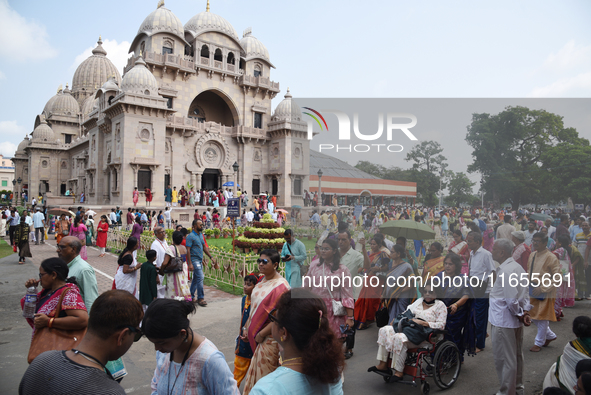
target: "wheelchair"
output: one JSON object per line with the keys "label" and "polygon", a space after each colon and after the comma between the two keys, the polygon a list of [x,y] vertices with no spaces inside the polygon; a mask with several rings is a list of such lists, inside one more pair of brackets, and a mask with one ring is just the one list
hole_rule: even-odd
{"label": "wheelchair", "polygon": [[[408,349],[403,374],[412,378],[408,380],[403,379],[395,383],[411,385],[417,388],[419,380],[421,385],[421,390],[424,395],[428,395],[430,391],[430,386],[426,378],[433,377],[435,383],[439,388],[444,390],[452,387],[458,379],[461,369],[461,356],[458,347],[451,341],[441,338],[447,332],[443,330],[434,330],[429,336],[428,343],[425,347]],[[392,375],[387,374],[380,372],[375,372],[381,375],[386,383],[390,382]]]}

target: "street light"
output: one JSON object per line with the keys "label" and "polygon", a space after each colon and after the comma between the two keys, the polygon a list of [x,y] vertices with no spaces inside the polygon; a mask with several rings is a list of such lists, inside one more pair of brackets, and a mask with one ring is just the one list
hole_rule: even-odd
{"label": "street light", "polygon": [[13,199],[12,204],[16,206],[16,199],[18,198],[16,188],[16,183],[17,183],[16,179],[14,179],[12,180],[13,188]]}
{"label": "street light", "polygon": [[233,196],[236,197],[237,191],[237,175],[239,168],[239,166],[237,162],[235,161],[236,162],[232,165],[234,172],[234,179],[233,192]]}
{"label": "street light", "polygon": [[319,180],[318,195],[319,195],[318,197],[320,201],[320,205],[321,207],[324,202],[322,201],[321,184],[321,178],[323,174],[322,170],[320,168],[317,173]]}
{"label": "street light", "polygon": [[[19,196],[22,192],[21,187],[22,180],[23,181],[21,177],[20,176],[17,180],[17,182],[19,185]],[[18,201],[18,196],[17,198],[17,203]],[[22,197],[21,198],[22,200]]]}

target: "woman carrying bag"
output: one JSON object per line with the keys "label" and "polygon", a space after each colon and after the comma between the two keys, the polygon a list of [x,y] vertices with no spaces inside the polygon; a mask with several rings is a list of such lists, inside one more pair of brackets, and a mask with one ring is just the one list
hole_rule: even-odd
{"label": "woman carrying bag", "polygon": [[[42,352],[59,349],[66,350],[73,348],[80,342],[85,333],[88,322],[88,314],[79,290],[74,278],[68,278],[69,269],[66,263],[60,258],[50,258],[43,261],[39,269],[39,279],[30,279],[26,281],[25,288],[40,286],[44,288],[38,293],[35,318],[26,320],[33,329],[32,341],[28,357],[29,363]],[[21,307],[24,307],[25,297],[21,301]],[[60,349],[55,347],[61,345]]]}

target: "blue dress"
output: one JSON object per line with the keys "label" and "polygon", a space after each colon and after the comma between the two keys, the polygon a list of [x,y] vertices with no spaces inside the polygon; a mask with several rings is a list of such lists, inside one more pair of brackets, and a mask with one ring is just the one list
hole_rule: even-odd
{"label": "blue dress", "polygon": [[275,371],[260,379],[249,393],[252,395],[342,395],[343,393],[341,380],[334,384],[323,384],[316,382],[316,380],[286,367],[278,367]]}

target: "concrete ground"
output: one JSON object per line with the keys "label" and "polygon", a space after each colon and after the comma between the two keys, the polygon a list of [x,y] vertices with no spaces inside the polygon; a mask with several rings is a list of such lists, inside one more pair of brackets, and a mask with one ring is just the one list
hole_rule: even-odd
{"label": "concrete ground", "polygon": [[[16,254],[0,260],[0,367],[0,395],[17,393],[19,382],[28,365],[26,361],[30,339],[31,329],[22,316],[19,301],[25,292],[24,281],[37,276],[39,264],[46,257],[55,256],[55,241],[50,241],[51,245],[30,246],[34,257],[24,265],[19,265]],[[239,330],[240,310],[240,298],[220,291],[208,286],[205,291],[209,306],[198,308],[197,312],[191,319],[191,325],[194,330],[210,339],[224,354],[228,363],[232,367],[235,339]],[[346,362],[344,394],[421,394],[420,388],[394,383],[386,383],[374,373],[368,373],[367,368],[376,364],[377,341],[377,329],[374,324],[369,329],[357,332],[354,356]],[[550,328],[558,334],[558,340],[537,354],[529,352],[536,333],[535,327],[526,328],[524,337],[525,377],[526,394],[539,394],[546,371],[561,353],[565,343],[574,338],[571,329],[573,319],[579,315],[589,315],[591,301],[577,302],[574,308],[565,309],[565,317],[562,322],[552,323]],[[474,357],[465,360],[458,382],[445,394],[494,394],[498,385],[491,348],[489,341],[485,350]],[[155,353],[152,344],[143,337],[139,342],[134,344],[123,358],[129,374],[121,382],[127,393],[148,394],[150,383],[155,366]],[[96,249],[88,248],[89,261],[96,270],[100,293],[112,288],[112,278],[116,269],[115,257],[111,255],[101,259]],[[428,379],[432,393],[440,392],[432,379]]]}

